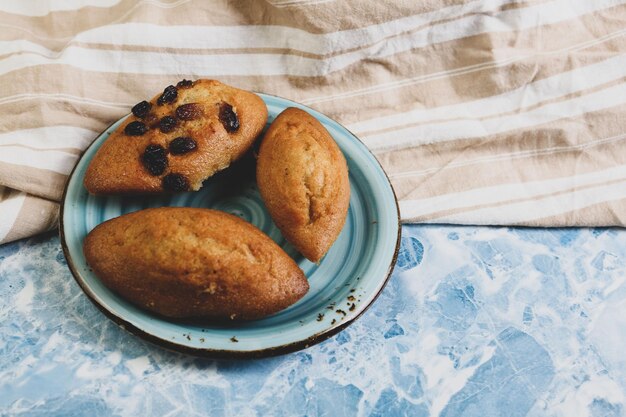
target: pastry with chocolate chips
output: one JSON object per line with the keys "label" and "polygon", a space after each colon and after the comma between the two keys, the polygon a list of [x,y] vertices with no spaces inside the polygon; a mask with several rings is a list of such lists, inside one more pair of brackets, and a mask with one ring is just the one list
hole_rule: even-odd
{"label": "pastry with chocolate chips", "polygon": [[244,155],[264,128],[267,120],[267,109],[262,99],[255,94],[226,85],[214,80],[183,80],[174,85],[170,85],[149,101],[144,100],[133,106],[131,115],[123,121],[102,145],[90,163],[84,179],[85,188],[92,194],[165,193],[200,190],[203,181]]}

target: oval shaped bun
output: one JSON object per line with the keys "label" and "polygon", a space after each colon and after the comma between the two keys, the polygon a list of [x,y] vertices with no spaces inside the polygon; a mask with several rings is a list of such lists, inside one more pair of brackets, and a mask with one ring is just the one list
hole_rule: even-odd
{"label": "oval shaped bun", "polygon": [[272,218],[287,240],[293,244],[306,258],[314,262],[319,262],[336,240],[344,225],[349,205],[350,189],[347,164],[341,151],[329,133],[313,116],[302,110],[295,108],[288,108],[279,115],[269,128],[261,144],[257,165],[257,182],[263,199]]}
{"label": "oval shaped bun", "polygon": [[208,209],[173,207],[165,207],[138,211],[112,219],[99,225],[86,236],[83,248],[88,264],[107,287],[138,306],[162,315],[175,318],[256,319],[272,314],[289,306],[305,295],[309,287],[307,279],[301,269],[280,247],[253,225],[227,213]]}

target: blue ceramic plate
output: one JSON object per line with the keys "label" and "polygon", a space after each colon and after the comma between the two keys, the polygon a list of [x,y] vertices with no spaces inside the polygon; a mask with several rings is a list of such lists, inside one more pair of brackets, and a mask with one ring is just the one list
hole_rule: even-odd
{"label": "blue ceramic plate", "polygon": [[[287,107],[299,107],[316,117],[332,135],[345,155],[349,168],[351,188],[350,205],[346,223],[338,239],[319,265],[307,261],[288,244],[271,220],[259,195],[254,176],[254,161],[249,158],[206,181],[200,192],[150,197],[106,197],[89,195],[82,183],[86,169],[97,150],[123,119],[112,125],[93,142],[77,164],[68,181],[62,203],[60,231],[64,252],[73,275],[86,294],[105,314],[129,331],[167,348],[206,356],[225,357],[263,357],[298,350],[326,339],[344,328],[364,312],[382,290],[393,268],[399,245],[399,213],[393,190],[382,168],[364,145],[344,127],[320,113],[286,99],[260,94],[268,106],[270,122]],[[87,233],[100,223],[123,214],[146,208],[160,206],[188,206],[218,209],[237,215],[259,227],[283,248],[302,268],[309,280],[310,290],[305,297],[291,307],[265,319],[227,326],[169,321],[151,314],[134,306],[107,289],[89,269],[82,251],[82,243]]]}

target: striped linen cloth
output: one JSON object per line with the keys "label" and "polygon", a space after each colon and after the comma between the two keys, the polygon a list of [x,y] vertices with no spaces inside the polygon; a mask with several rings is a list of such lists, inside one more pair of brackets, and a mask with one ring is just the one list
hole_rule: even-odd
{"label": "striped linen cloth", "polygon": [[66,178],[84,148],[108,125],[130,111],[131,106],[183,78],[214,78],[239,87],[285,97],[312,107],[343,123],[369,146],[387,171],[400,201],[402,219],[406,222],[543,226],[624,225],[626,221],[626,0],[406,0],[368,1],[346,0],[167,1],[159,0],[69,0],[63,1],[0,1],[0,242],[7,242],[55,227],[59,203]]}

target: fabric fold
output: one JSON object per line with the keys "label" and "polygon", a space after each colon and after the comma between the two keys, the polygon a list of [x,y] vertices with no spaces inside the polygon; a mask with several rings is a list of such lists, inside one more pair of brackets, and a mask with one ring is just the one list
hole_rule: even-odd
{"label": "fabric fold", "polygon": [[59,204],[55,202],[37,197],[20,191],[0,186],[0,212],[3,216],[0,220],[0,242],[9,242],[31,236],[54,229],[58,225],[59,211]]}

